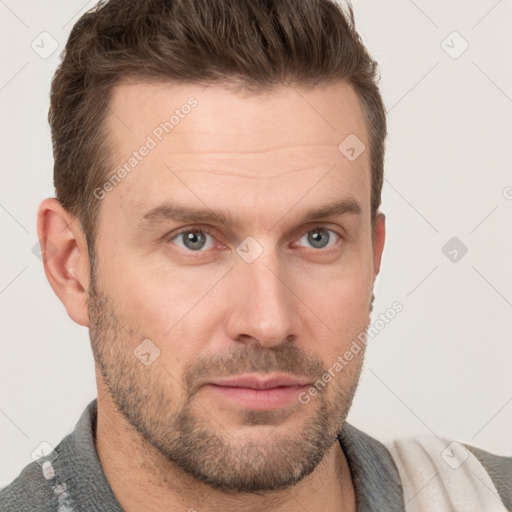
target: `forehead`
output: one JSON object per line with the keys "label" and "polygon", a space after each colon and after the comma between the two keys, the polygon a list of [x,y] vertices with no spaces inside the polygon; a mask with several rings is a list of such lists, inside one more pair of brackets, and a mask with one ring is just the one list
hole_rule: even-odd
{"label": "forehead", "polygon": [[355,146],[357,152],[369,147],[366,128],[359,100],[352,86],[344,82],[307,89],[294,86],[284,86],[260,93],[234,92],[221,86],[143,82],[122,84],[114,88],[106,123],[115,166],[110,175],[124,167],[123,177],[108,196],[108,202],[119,207],[129,207],[134,216],[143,214],[151,207],[177,197],[203,207],[214,202],[216,207],[232,198],[231,208],[241,209],[246,204],[248,214],[272,204],[286,209],[308,191],[309,206],[320,206],[313,199],[332,201],[353,194],[361,196],[360,202],[369,202],[370,178],[369,151],[364,150],[356,160],[347,157],[346,146]]}
{"label": "forehead", "polygon": [[[168,148],[180,147],[183,142],[191,142],[187,136],[192,131],[201,136],[201,146],[205,149],[219,150],[237,148],[246,151],[266,151],[279,146],[339,144],[343,138],[351,133],[357,134],[359,138],[366,139],[366,129],[358,97],[353,87],[344,81],[329,85],[323,84],[306,90],[298,86],[282,86],[258,93],[244,91],[234,92],[221,86],[213,85],[138,82],[121,84],[114,87],[107,122],[118,148],[122,148],[125,139],[143,138],[171,119],[172,135],[165,142]],[[196,104],[190,109],[187,104]]]}

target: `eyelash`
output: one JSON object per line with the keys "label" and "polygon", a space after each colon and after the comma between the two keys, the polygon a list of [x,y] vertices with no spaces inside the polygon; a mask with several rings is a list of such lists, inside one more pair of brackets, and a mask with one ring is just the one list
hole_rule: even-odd
{"label": "eyelash", "polygon": [[[298,239],[302,238],[306,234],[311,231],[314,231],[318,229],[324,229],[333,233],[338,237],[338,240],[331,246],[325,249],[319,249],[309,248],[316,253],[322,252],[326,254],[336,249],[340,242],[344,240],[344,237],[338,232],[321,224],[318,224],[307,228],[300,232]],[[200,226],[192,228],[188,227],[180,229],[179,231],[174,233],[170,236],[166,237],[166,241],[171,242],[181,234],[191,232],[198,232],[205,233],[211,236],[215,239],[215,235],[213,230],[205,226],[205,227]],[[208,252],[203,250],[195,251],[187,250],[187,254],[194,254],[194,257],[201,257]]]}

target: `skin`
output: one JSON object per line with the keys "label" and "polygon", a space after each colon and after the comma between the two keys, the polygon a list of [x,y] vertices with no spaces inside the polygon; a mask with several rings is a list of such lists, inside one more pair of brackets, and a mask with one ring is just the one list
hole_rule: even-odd
{"label": "skin", "polygon": [[[370,147],[358,97],[350,84],[340,82],[308,89],[286,86],[259,94],[235,93],[219,85],[127,83],[115,87],[107,122],[115,164],[121,167],[161,122],[193,96],[199,102],[125,178],[102,198],[95,246],[96,262],[92,281],[86,241],[79,224],[53,197],[40,205],[38,224],[39,239],[50,239],[58,250],[44,263],[47,278],[74,321],[89,328],[96,365],[98,404],[96,448],[108,482],[125,511],[254,511],[261,510],[356,511],[356,500],[348,464],[336,437],[346,417],[359,379],[365,350],[361,350],[306,406],[295,400],[271,410],[254,410],[215,393],[206,381],[230,375],[279,372],[316,381],[368,326],[374,280],[379,271],[385,236],[384,215],[379,213],[372,229],[370,202],[370,173],[369,150],[350,162],[337,147],[351,133]],[[192,208],[221,210],[239,219],[239,225],[143,218],[147,212],[166,201]],[[360,210],[304,222],[304,213],[342,198]],[[147,338],[161,353],[149,366],[142,363],[133,352]],[[256,240],[263,252],[250,264],[236,252],[248,236]],[[210,229],[199,238],[205,245],[194,251],[177,232],[182,227],[192,231]]]}

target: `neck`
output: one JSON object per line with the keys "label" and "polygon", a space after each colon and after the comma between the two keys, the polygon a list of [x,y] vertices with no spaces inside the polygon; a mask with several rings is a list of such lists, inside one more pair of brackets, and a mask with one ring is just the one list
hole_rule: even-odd
{"label": "neck", "polygon": [[347,461],[340,444],[336,442],[313,472],[297,484],[284,490],[256,493],[242,493],[219,491],[197,480],[181,470],[138,434],[123,418],[113,403],[108,393],[103,393],[103,398],[98,401],[98,410],[95,443],[99,459],[111,489],[125,512],[144,510],[148,512],[167,511],[211,512],[221,510],[228,512],[248,512],[266,510],[285,512],[299,509],[326,512],[332,511],[355,512],[356,508],[355,494]]}

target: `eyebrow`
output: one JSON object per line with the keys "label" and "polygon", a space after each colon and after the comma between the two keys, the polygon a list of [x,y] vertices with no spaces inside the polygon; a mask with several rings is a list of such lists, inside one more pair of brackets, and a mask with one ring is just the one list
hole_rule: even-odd
{"label": "eyebrow", "polygon": [[[201,209],[197,209],[186,207],[176,204],[170,202],[166,202],[153,208],[142,216],[139,223],[146,224],[157,224],[167,222],[172,220],[177,221],[195,223],[214,223],[232,227],[240,228],[241,224],[240,220],[228,211],[223,211],[209,208]],[[353,199],[349,198],[322,205],[304,212],[298,220],[303,223],[322,219],[335,217],[347,214],[354,214],[359,215],[363,212],[359,203]],[[278,222],[287,215],[286,213]]]}

